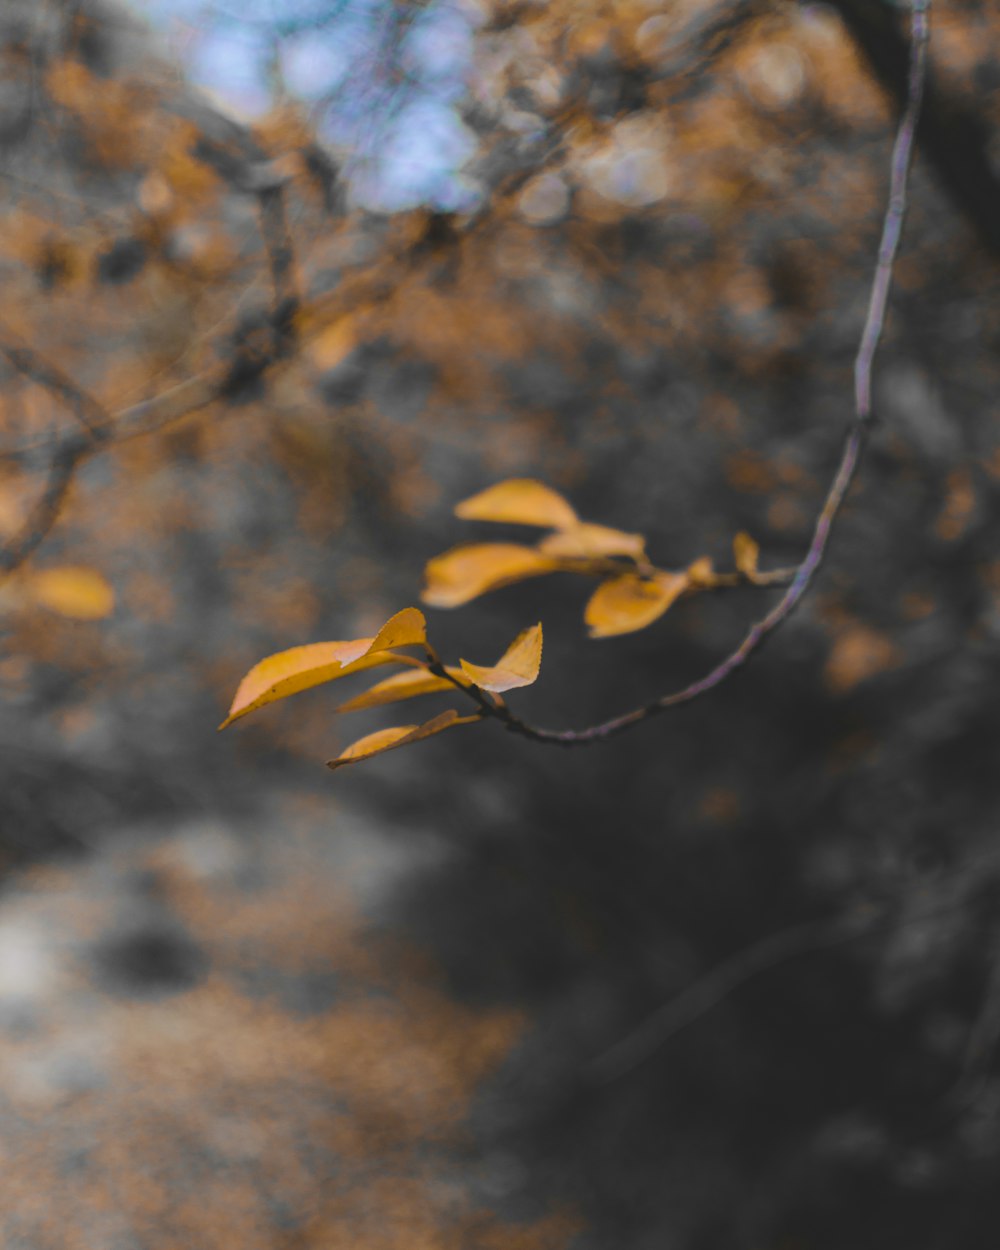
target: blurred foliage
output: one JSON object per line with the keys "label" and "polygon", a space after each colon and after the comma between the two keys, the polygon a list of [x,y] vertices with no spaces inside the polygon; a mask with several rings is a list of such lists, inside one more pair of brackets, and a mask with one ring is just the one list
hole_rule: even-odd
{"label": "blurred foliage", "polygon": [[[223,116],[150,50],[148,35],[116,8],[10,0],[1,13],[0,174],[4,190],[0,535],[18,565],[4,582],[2,849],[8,861],[99,838],[105,827],[155,809],[254,800],[257,785],[345,747],[329,690],[301,694],[226,739],[213,734],[240,676],[263,654],[325,638],[371,637],[395,608],[415,601],[423,563],[461,538],[452,506],[502,478],[544,479],[600,524],[643,535],[667,569],[707,556],[727,568],[734,534],[752,534],[769,568],[801,558],[850,414],[851,373],[883,206],[905,28],[889,5],[735,0],[482,3],[463,112],[477,149],[462,173],[475,201],[461,212],[353,209],[303,106],[288,98],[251,128]],[[434,949],[454,994],[481,1009],[518,1007],[532,1022],[484,1113],[507,1149],[528,1160],[536,1191],[578,1204],[589,1228],[579,1245],[787,1248],[993,1246],[998,1222],[996,741],[1000,626],[998,360],[996,137],[1000,123],[1000,26],[991,5],[963,0],[933,13],[933,80],[875,395],[879,424],[813,598],[747,671],[708,698],[592,751],[553,753],[488,726],[441,737],[329,780],[402,830],[432,826],[454,853],[410,885],[409,934]],[[766,587],[681,600],[644,632],[593,643],[580,624],[590,584],[548,577],[507,587],[431,624],[444,654],[500,655],[525,624],[545,619],[543,678],[517,697],[533,721],[586,725],[709,669],[771,601]],[[659,1009],[735,959],[726,993],[610,1079],[596,1062]]]}

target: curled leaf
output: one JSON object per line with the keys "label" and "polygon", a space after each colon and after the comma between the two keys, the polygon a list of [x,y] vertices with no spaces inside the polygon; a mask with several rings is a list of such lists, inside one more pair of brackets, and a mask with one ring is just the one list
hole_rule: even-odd
{"label": "curled leaf", "polygon": [[461,660],[461,668],[470,681],[482,689],[497,693],[533,684],[539,673],[543,643],[542,628],[540,623],[525,630],[517,637],[498,662],[492,666],[480,666]]}
{"label": "curled leaf", "polygon": [[[367,691],[351,699],[337,708],[338,712],[359,711],[400,701],[426,694],[455,689],[454,683],[445,678],[437,676],[423,668],[409,668],[379,682]],[[447,671],[459,681],[464,682],[462,670],[448,666]]]}
{"label": "curled leaf", "polygon": [[555,557],[587,558],[596,557],[626,556],[639,560],[645,555],[645,539],[643,535],[624,532],[613,528],[587,523],[580,523],[570,528],[561,530],[544,538],[538,545],[538,550],[547,555]]}
{"label": "curled leaf", "polygon": [[412,645],[421,645],[426,642],[426,621],[419,609],[408,607],[395,614],[383,625],[372,641],[368,650],[374,652]]}
{"label": "curled leaf", "polygon": [[425,587],[421,597],[426,604],[441,608],[457,607],[493,589],[531,577],[556,571],[559,563],[534,549],[520,544],[475,544],[457,547],[429,561],[425,569]]}
{"label": "curled leaf", "polygon": [[649,578],[643,578],[630,572],[603,582],[594,592],[587,604],[584,618],[592,638],[604,638],[641,630],[659,618],[691,584],[688,574],[661,571]]}
{"label": "curled leaf", "polygon": [[742,530],[733,537],[733,552],[736,569],[750,580],[754,580],[758,572],[759,546],[751,536]]}
{"label": "curled leaf", "polygon": [[411,661],[392,652],[389,648],[419,644],[425,640],[425,621],[418,609],[408,608],[390,618],[374,637],[354,640],[318,643],[295,647],[269,656],[259,662],[242,678],[227,716],[219,728],[226,728],[237,719],[262,706],[310,688],[368,668],[388,663],[407,663]]}
{"label": "curled leaf", "polygon": [[465,519],[511,523],[560,529],[571,527],[578,523],[575,511],[563,496],[533,479],[510,479],[499,483],[459,503],[455,509],[455,515]]}
{"label": "curled leaf", "polygon": [[61,566],[42,569],[26,574],[21,584],[22,591],[29,600],[65,617],[78,620],[96,620],[106,618],[114,609],[115,598],[113,589],[102,575],[94,569],[81,566]]}
{"label": "curled leaf", "polygon": [[449,709],[421,725],[411,725],[387,728],[372,733],[354,742],[334,759],[327,762],[328,768],[335,769],[429,737],[451,727],[474,722],[480,719],[478,715],[462,717],[453,709]]}

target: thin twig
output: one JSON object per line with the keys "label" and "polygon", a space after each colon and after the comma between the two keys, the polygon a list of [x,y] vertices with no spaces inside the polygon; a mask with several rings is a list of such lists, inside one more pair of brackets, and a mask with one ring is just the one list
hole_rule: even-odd
{"label": "thin twig", "polygon": [[804,923],[772,934],[721,963],[673,999],[658,1008],[631,1032],[591,1062],[587,1070],[589,1078],[600,1085],[621,1078],[649,1059],[678,1033],[707,1014],[737,990],[761,973],[781,965],[798,955],[837,945],[869,934],[874,926],[871,920],[861,922],[837,920]]}
{"label": "thin twig", "polygon": [[967,1042],[961,1074],[951,1095],[953,1105],[962,1108],[975,1104],[981,1095],[990,1075],[990,1070],[1000,1039],[1000,960],[997,942],[993,941],[993,964],[985,987],[979,1012],[971,1028]]}
{"label": "thin twig", "polygon": [[[678,705],[690,702],[719,686],[743,666],[758,649],[789,618],[803,598],[824,559],[832,528],[852,483],[872,421],[872,374],[875,357],[883,334],[888,299],[908,201],[908,181],[926,76],[930,0],[912,0],[910,65],[907,102],[899,123],[890,162],[890,185],[878,255],[870,291],[867,314],[855,360],[854,377],[854,413],[834,477],[815,525],[810,545],[783,596],[765,617],[751,627],[739,646],[705,676],[683,688],[629,712],[584,729],[557,731],[532,726],[514,715],[505,705],[493,708],[488,714],[502,722],[507,730],[536,741],[571,747],[602,741]],[[454,682],[468,696],[475,698],[470,688]]]}

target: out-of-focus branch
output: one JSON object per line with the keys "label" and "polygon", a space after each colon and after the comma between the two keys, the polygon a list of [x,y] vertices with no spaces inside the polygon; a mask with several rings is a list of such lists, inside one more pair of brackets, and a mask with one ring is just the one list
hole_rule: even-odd
{"label": "out-of-focus branch", "polygon": [[[975,109],[970,97],[963,98],[927,71],[925,98],[916,137],[918,146],[954,204],[975,231],[981,243],[995,255],[1000,255],[1000,178],[991,150],[993,142],[984,109]],[[894,5],[876,0],[831,0],[881,86],[902,108],[911,90],[912,41],[909,48]]]}
{"label": "out-of-focus branch", "polygon": [[57,520],[79,464],[95,447],[93,440],[75,436],[60,443],[50,458],[47,484],[19,531],[0,548],[0,575],[7,576],[23,565],[46,538]]}
{"label": "out-of-focus branch", "polygon": [[300,307],[300,298],[295,279],[294,249],[287,221],[284,184],[276,181],[261,187],[257,194],[262,235],[268,255],[273,297],[272,318],[275,357],[280,358],[289,354],[294,347],[295,319]]}
{"label": "out-of-focus branch", "polygon": [[0,548],[0,575],[7,576],[26,562],[51,531],[63,506],[78,466],[87,455],[108,440],[109,414],[91,395],[7,327],[0,325],[0,353],[25,377],[52,393],[68,407],[83,430],[61,440],[50,450],[46,485],[19,530]]}
{"label": "out-of-focus branch", "polygon": [[64,402],[77,420],[96,442],[106,437],[109,414],[99,403],[65,373],[27,344],[7,326],[0,324],[0,351],[22,375],[49,391]]}
{"label": "out-of-focus branch", "polygon": [[[0,549],[0,576],[7,576],[27,561],[55,526],[81,462],[97,452],[127,439],[147,435],[231,395],[234,363],[229,362],[214,370],[192,377],[154,397],[114,413],[7,326],[0,325],[0,353],[24,376],[47,390],[68,408],[84,431],[59,438],[46,449],[48,460],[47,482],[21,528]],[[291,355],[299,298],[294,276],[294,250],[286,219],[284,182],[271,179],[256,187],[272,285],[272,309],[268,340],[253,361],[254,376],[259,377]]]}
{"label": "out-of-focus branch", "polygon": [[[642,1023],[588,1064],[587,1076],[602,1085],[623,1077],[648,1060],[687,1026],[694,1024],[753,979],[801,955],[900,930],[912,924],[924,923],[968,905],[968,899],[935,898],[911,908],[903,898],[832,918],[795,925],[765,937],[724,960],[667,1003],[654,1010]],[[958,1101],[981,1074],[981,1065],[1000,1034],[1000,976],[995,967],[980,1019],[973,1028],[963,1079],[952,1096]],[[995,873],[998,854],[984,854],[975,866],[980,873],[991,867]],[[964,866],[959,872],[972,883],[978,878]]]}

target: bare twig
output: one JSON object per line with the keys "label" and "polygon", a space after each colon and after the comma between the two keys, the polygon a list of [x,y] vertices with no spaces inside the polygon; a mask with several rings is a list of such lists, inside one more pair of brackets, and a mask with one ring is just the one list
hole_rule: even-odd
{"label": "bare twig", "polygon": [[[909,175],[926,76],[930,0],[912,0],[910,66],[906,106],[899,122],[891,158],[889,194],[865,322],[855,360],[854,377],[854,413],[834,476],[815,524],[811,543],[783,596],[770,612],[751,627],[738,647],[706,675],[687,686],[629,712],[584,729],[557,731],[532,726],[515,716],[504,704],[490,709],[487,714],[501,721],[507,730],[536,741],[574,747],[606,739],[678,705],[691,702],[719,686],[744,665],[757,650],[790,617],[806,593],[824,559],[832,528],[856,473],[872,419],[872,374],[875,357],[883,334],[888,297],[907,207]],[[469,697],[475,697],[469,688],[455,681],[455,685]]]}
{"label": "bare twig", "polygon": [[961,1074],[951,1095],[951,1102],[959,1109],[967,1107],[977,1102],[989,1078],[990,1070],[1000,1039],[1000,950],[995,940],[993,946],[993,964],[985,987],[979,1012],[971,1028],[967,1042]]}
{"label": "bare twig", "polygon": [[759,974],[783,964],[797,956],[868,935],[874,926],[872,919],[847,921],[838,920],[807,922],[772,934],[724,961],[674,998],[651,1013],[642,1023],[588,1065],[588,1074],[593,1081],[604,1084],[620,1078],[646,1061],[683,1029],[694,1023]]}

